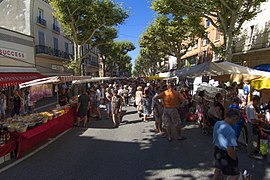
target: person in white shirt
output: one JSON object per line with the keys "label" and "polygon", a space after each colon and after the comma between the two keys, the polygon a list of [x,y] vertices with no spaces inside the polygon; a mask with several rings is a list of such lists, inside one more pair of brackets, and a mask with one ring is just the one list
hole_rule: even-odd
{"label": "person in white shirt", "polygon": [[251,99],[253,100],[247,105],[246,109],[246,113],[248,121],[247,125],[248,141],[248,149],[247,147],[248,155],[251,157],[258,158],[256,159],[261,159],[261,157],[258,153],[258,136],[259,132],[258,131],[258,127],[257,127],[259,122],[258,117],[256,112],[255,107],[259,105],[260,101],[260,97],[259,96],[255,96]]}

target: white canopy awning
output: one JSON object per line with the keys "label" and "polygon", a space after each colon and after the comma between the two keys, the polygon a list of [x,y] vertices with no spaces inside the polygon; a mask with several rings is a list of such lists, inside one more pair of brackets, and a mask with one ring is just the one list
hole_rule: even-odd
{"label": "white canopy awning", "polygon": [[38,79],[31,81],[23,83],[19,85],[21,89],[22,88],[26,88],[27,87],[39,85],[46,84],[50,83],[55,84],[69,82],[76,80],[88,79],[92,79],[91,78],[90,76],[53,76],[55,77],[51,77]]}
{"label": "white canopy awning", "polygon": [[268,72],[261,71],[242,66],[233,63],[227,62],[218,63],[210,62],[211,61],[198,65],[187,68],[182,68],[184,69],[176,71],[176,76],[193,77],[197,77],[203,75],[211,76],[215,79],[221,81],[234,81],[239,82],[248,81],[261,77],[270,77],[270,73]]}

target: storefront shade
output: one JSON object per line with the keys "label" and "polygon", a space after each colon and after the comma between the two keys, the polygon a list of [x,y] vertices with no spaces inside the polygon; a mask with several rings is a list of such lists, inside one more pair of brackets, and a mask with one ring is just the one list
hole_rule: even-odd
{"label": "storefront shade", "polygon": [[29,73],[24,72],[20,72],[16,73],[12,72],[12,73],[5,72],[1,72],[0,75],[0,87],[6,87],[20,85],[18,84],[33,80],[47,77],[39,73],[35,72],[27,72]]}

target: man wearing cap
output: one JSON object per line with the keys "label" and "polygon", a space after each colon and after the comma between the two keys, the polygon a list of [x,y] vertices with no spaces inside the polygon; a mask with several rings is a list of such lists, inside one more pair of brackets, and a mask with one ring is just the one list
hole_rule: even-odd
{"label": "man wearing cap", "polygon": [[168,85],[168,89],[165,91],[156,96],[155,99],[162,99],[164,107],[163,114],[163,118],[162,118],[164,122],[164,126],[167,131],[167,137],[169,142],[173,141],[172,140],[171,132],[172,128],[172,127],[176,128],[178,135],[178,140],[182,140],[187,139],[181,135],[181,129],[182,123],[177,109],[180,105],[182,103],[185,101],[186,101],[182,94],[177,91],[174,90],[174,84],[170,83]]}

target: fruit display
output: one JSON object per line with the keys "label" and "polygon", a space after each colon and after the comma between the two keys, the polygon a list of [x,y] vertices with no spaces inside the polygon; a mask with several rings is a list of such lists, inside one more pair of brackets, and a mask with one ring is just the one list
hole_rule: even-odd
{"label": "fruit display", "polygon": [[44,123],[46,123],[54,117],[58,117],[70,111],[70,107],[69,105],[65,105],[67,106],[58,107],[54,110],[52,110],[49,112],[44,112],[36,113],[24,116],[15,116],[12,118],[5,119],[5,120],[0,122],[0,128],[1,126],[3,130],[4,129],[9,132],[17,132],[21,133],[25,132],[29,129],[33,128]]}
{"label": "fruit display", "polygon": [[10,139],[10,132],[6,130],[2,129],[0,131],[0,145],[8,143]]}

